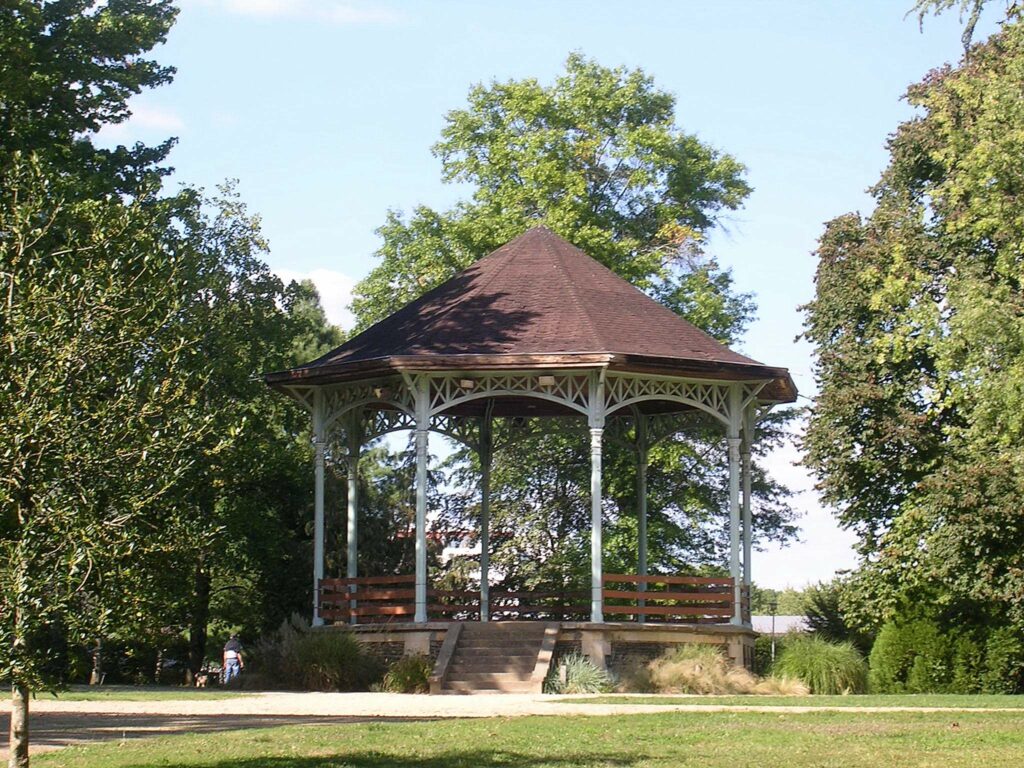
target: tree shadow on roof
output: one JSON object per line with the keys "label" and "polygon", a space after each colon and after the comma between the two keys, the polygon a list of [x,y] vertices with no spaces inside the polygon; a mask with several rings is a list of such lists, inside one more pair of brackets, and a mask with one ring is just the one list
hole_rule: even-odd
{"label": "tree shadow on roof", "polygon": [[332,365],[391,356],[417,354],[496,354],[509,351],[516,341],[522,338],[526,329],[540,321],[540,313],[523,309],[517,297],[507,291],[485,292],[471,291],[472,275],[463,273],[424,295],[317,360],[315,365]]}

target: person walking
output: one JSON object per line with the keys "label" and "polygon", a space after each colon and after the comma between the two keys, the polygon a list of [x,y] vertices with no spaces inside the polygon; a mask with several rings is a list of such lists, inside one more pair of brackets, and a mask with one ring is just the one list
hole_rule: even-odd
{"label": "person walking", "polygon": [[233,679],[237,678],[244,667],[244,662],[242,654],[242,647],[237,634],[232,634],[230,638],[223,648],[223,669],[222,684],[226,685]]}

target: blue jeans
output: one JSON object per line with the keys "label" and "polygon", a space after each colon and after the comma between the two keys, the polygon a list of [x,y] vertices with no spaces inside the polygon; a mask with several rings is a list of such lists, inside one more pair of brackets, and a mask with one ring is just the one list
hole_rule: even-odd
{"label": "blue jeans", "polygon": [[222,681],[222,684],[228,684],[233,678],[237,678],[240,672],[240,663],[236,660],[230,660],[225,664]]}

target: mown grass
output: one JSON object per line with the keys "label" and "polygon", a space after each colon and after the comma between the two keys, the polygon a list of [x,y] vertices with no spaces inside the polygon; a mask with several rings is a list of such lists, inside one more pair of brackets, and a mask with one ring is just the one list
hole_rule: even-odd
{"label": "mown grass", "polygon": [[611,696],[565,699],[559,700],[567,703],[584,704],[730,706],[847,707],[908,707],[970,709],[1024,709],[1024,696],[1006,695],[909,694],[903,695],[822,695],[800,696],[694,696],[658,695]]}
{"label": "mown grass", "polygon": [[826,711],[803,714],[732,712],[681,713],[593,717],[533,717],[400,723],[303,726],[158,738],[67,749],[34,757],[34,766],[53,768],[376,768],[564,768],[571,766],[631,768],[761,768],[783,764],[788,768],[895,768],[933,766],[964,768],[1019,765],[1024,759],[1024,713],[871,713]]}
{"label": "mown grass", "polygon": [[55,694],[50,692],[36,692],[36,698],[44,700],[81,701],[144,701],[167,700],[216,700],[251,695],[244,692],[213,688],[204,689],[200,688],[143,686],[73,686],[69,689]]}

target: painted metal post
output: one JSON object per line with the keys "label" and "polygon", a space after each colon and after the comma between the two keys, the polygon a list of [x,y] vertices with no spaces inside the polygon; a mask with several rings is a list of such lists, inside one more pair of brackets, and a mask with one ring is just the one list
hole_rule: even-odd
{"label": "painted metal post", "polygon": [[[647,473],[649,454],[647,431],[647,421],[645,416],[638,412],[636,413],[637,493],[638,519],[638,575],[642,577],[647,575],[648,571],[647,552],[648,539],[647,526]],[[642,579],[638,582],[638,591],[645,593],[647,582]],[[642,609],[646,607],[646,600],[641,597],[638,601],[638,607]],[[645,616],[642,612],[636,617],[639,623],[645,623]]]}
{"label": "painted metal post", "polygon": [[754,430],[754,417],[753,404],[746,409],[744,414],[743,431],[743,438],[741,448],[742,494],[743,540],[743,582],[749,597],[752,581],[752,496],[751,455]]}
{"label": "painted metal post", "polygon": [[588,420],[591,438],[591,503],[592,511],[591,556],[591,622],[603,623],[602,512],[602,444],[605,413],[604,378],[603,373],[591,376],[589,391],[589,405]]}
{"label": "painted metal post", "polygon": [[427,553],[426,530],[427,492],[428,474],[427,470],[429,423],[429,379],[424,376],[417,379],[415,395],[416,426],[415,433],[416,465],[415,562],[415,607],[414,622],[425,623],[427,619]]}
{"label": "painted metal post", "polygon": [[324,487],[326,442],[325,429],[325,408],[322,389],[318,388],[314,393],[313,410],[313,436],[315,455],[314,524],[313,581],[313,626],[323,626],[323,620],[320,615],[320,584],[324,577]]}
{"label": "painted metal post", "polygon": [[489,618],[489,560],[490,538],[489,531],[490,511],[491,470],[493,457],[492,438],[492,417],[489,408],[481,423],[479,445],[479,456],[481,467],[480,555],[480,577],[479,618],[481,622],[487,622]]}
{"label": "painted metal post", "polygon": [[730,572],[734,585],[732,625],[742,625],[741,593],[742,587],[742,576],[740,562],[740,436],[742,417],[742,394],[739,385],[730,386],[729,397],[729,423],[727,435],[729,471],[730,543]]}
{"label": "painted metal post", "polygon": [[[350,579],[355,579],[358,575],[358,470],[362,437],[361,433],[362,415],[359,411],[354,411],[350,416],[347,432],[347,541],[346,576]],[[352,613],[350,623],[357,623],[355,612],[357,605],[354,599],[349,602]],[[348,590],[353,593],[358,591],[353,583]]]}

